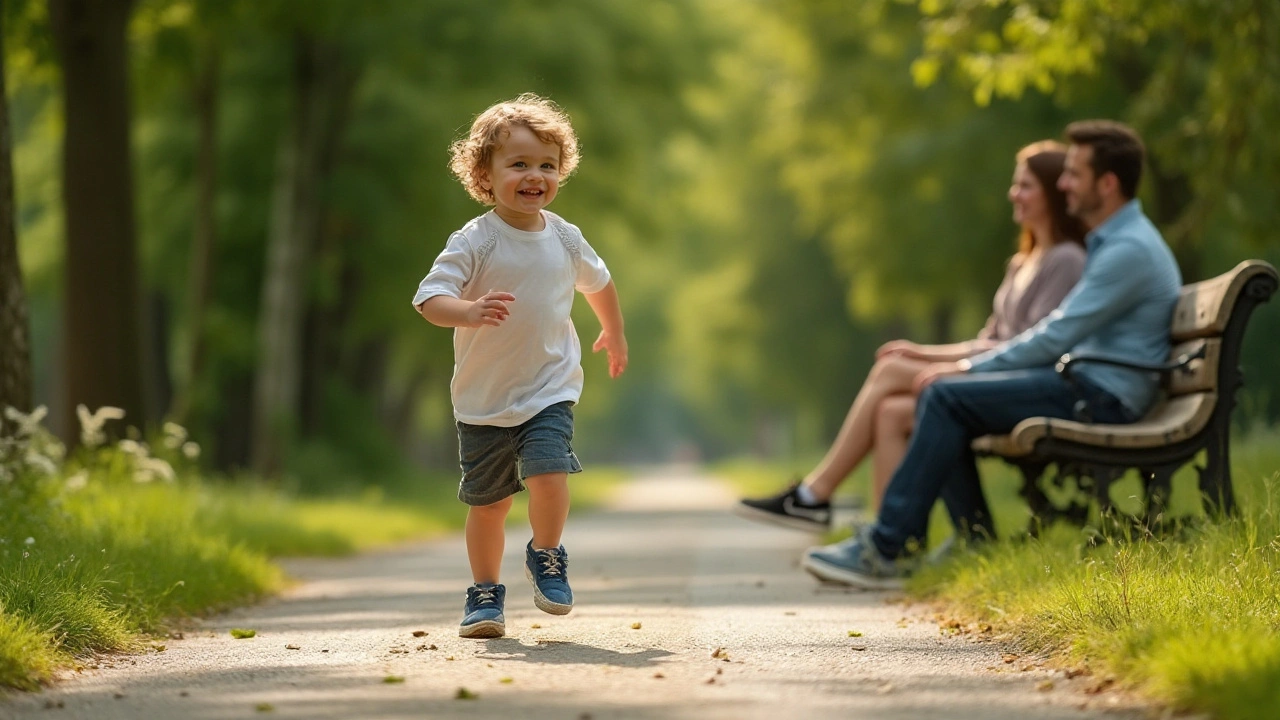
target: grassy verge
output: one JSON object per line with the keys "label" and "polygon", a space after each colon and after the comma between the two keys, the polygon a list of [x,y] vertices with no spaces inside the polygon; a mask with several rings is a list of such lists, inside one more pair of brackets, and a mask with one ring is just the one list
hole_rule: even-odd
{"label": "grassy verge", "polygon": [[[182,470],[180,459],[170,456],[165,466],[178,469],[170,480],[143,446],[108,447],[79,455],[64,464],[46,437],[42,450],[49,450],[51,475],[24,467],[9,447],[7,475],[0,477],[0,687],[32,689],[88,654],[141,648],[146,638],[177,619],[201,615],[252,601],[281,589],[284,578],[270,557],[288,555],[338,555],[461,528],[466,510],[456,499],[456,475],[428,475],[414,479],[416,492],[409,498],[386,499],[377,494],[335,499],[300,498],[253,482],[214,483]],[[594,470],[572,485],[577,509],[598,503],[622,477],[621,471]],[[522,510],[516,510],[511,521],[521,521]],[[156,477],[139,472],[151,468]]]}
{"label": "grassy verge", "polygon": [[[1214,521],[1198,516],[1194,470],[1186,469],[1176,477],[1173,510],[1196,518],[1176,533],[1158,537],[1060,525],[1048,528],[1038,540],[1000,542],[923,571],[909,587],[915,596],[935,600],[954,618],[977,626],[989,624],[1028,651],[1050,655],[1063,665],[1091,671],[1099,685],[1117,684],[1135,689],[1172,708],[1210,712],[1214,717],[1232,720],[1272,719],[1280,702],[1280,473],[1280,432],[1270,431],[1236,439],[1233,445],[1233,477],[1242,512],[1236,518]],[[1026,527],[1027,511],[1016,495],[1017,476],[997,461],[983,464],[984,482],[1001,535],[1013,536]],[[1112,494],[1119,505],[1136,509],[1138,481],[1130,478]],[[950,533],[939,507],[932,520],[931,540]],[[731,472],[721,472],[745,489],[753,486],[752,474]]]}

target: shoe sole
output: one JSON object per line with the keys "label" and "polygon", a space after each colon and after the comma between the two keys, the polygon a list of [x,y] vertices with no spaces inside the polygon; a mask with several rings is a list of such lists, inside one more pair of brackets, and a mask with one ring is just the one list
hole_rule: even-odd
{"label": "shoe sole", "polygon": [[493,638],[505,636],[505,625],[504,621],[498,620],[484,620],[465,626],[459,627],[459,636],[465,638]]}
{"label": "shoe sole", "polygon": [[531,571],[526,564],[525,569],[525,574],[527,579],[533,588],[534,594],[534,603],[537,608],[549,614],[558,615],[567,615],[572,609],[573,605],[552,602],[543,595],[537,586]]}
{"label": "shoe sole", "polygon": [[825,523],[773,513],[738,503],[732,509],[733,514],[748,520],[761,522],[791,529],[815,533],[821,533],[828,532],[831,528],[830,523]]}
{"label": "shoe sole", "polygon": [[809,556],[804,556],[801,562],[801,567],[815,577],[826,582],[833,582],[868,590],[900,590],[904,588],[905,582],[900,578],[878,578],[852,572]]}

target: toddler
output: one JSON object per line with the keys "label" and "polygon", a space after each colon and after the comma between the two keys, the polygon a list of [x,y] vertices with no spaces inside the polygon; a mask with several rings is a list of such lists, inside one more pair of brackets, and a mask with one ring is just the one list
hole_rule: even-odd
{"label": "toddler", "polygon": [[568,474],[582,471],[572,447],[573,410],[583,387],[580,344],[570,315],[575,290],[582,292],[603,328],[592,349],[607,352],[610,376],[616,378],[626,369],[628,352],[617,293],[606,266],[575,226],[545,209],[579,162],[578,142],[567,115],[553,103],[532,93],[490,107],[476,118],[467,136],[451,145],[451,169],[474,199],[493,208],[451,235],[412,299],[416,309],[429,323],[454,329],[455,364],[451,387],[462,474],[458,496],[469,508],[464,535],[474,584],[468,589],[459,635],[473,639],[504,636],[505,585],[499,584],[505,521],[515,493],[528,487],[532,538],[526,548],[525,573],[532,585],[536,607],[560,616],[571,611],[573,599],[567,576],[568,556],[560,540],[569,509]]}

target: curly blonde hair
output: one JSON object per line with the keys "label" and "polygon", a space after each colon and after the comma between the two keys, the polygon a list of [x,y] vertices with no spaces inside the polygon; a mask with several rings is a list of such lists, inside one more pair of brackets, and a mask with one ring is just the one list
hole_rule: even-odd
{"label": "curly blonde hair", "polygon": [[580,157],[578,140],[566,113],[552,101],[532,93],[524,93],[511,100],[495,104],[478,115],[466,136],[455,141],[450,147],[450,169],[473,198],[485,205],[495,205],[493,190],[483,187],[482,182],[488,175],[494,151],[513,126],[522,125],[530,129],[541,141],[558,145],[560,149],[559,176],[561,183],[565,182],[577,167]]}

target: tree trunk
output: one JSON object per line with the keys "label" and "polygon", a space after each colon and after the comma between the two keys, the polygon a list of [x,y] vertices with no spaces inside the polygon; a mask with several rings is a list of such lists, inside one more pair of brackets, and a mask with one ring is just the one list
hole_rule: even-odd
{"label": "tree trunk", "polygon": [[65,92],[65,131],[63,155],[63,192],[65,205],[66,253],[64,264],[63,347],[65,354],[65,417],[75,417],[74,407],[81,403],[92,409],[108,405],[122,408],[131,424],[143,424],[144,405],[141,360],[142,321],[136,249],[129,126],[130,98],[128,85],[126,30],[133,0],[49,0],[49,16],[62,71]]}
{"label": "tree trunk", "polygon": [[309,262],[319,236],[323,206],[320,190],[327,173],[326,165],[338,140],[336,131],[356,78],[344,68],[338,50],[314,38],[300,35],[295,42],[293,109],[279,150],[263,287],[253,419],[253,470],[265,475],[276,474],[282,467],[285,451],[296,430],[301,382],[301,347],[303,338]]}
{"label": "tree trunk", "polygon": [[217,227],[216,219],[218,108],[219,92],[220,53],[213,41],[208,41],[194,86],[193,97],[198,130],[195,164],[196,196],[193,239],[190,255],[186,305],[188,334],[186,351],[181,354],[185,366],[170,415],[180,425],[189,421],[193,399],[204,371],[205,359],[204,321],[211,294]]}
{"label": "tree trunk", "polygon": [[[5,81],[4,8],[0,2],[0,412],[5,407],[13,407],[23,412],[29,412],[32,404],[32,387],[28,311],[16,239],[10,126],[8,121],[7,90]],[[8,424],[0,421],[0,434]]]}

